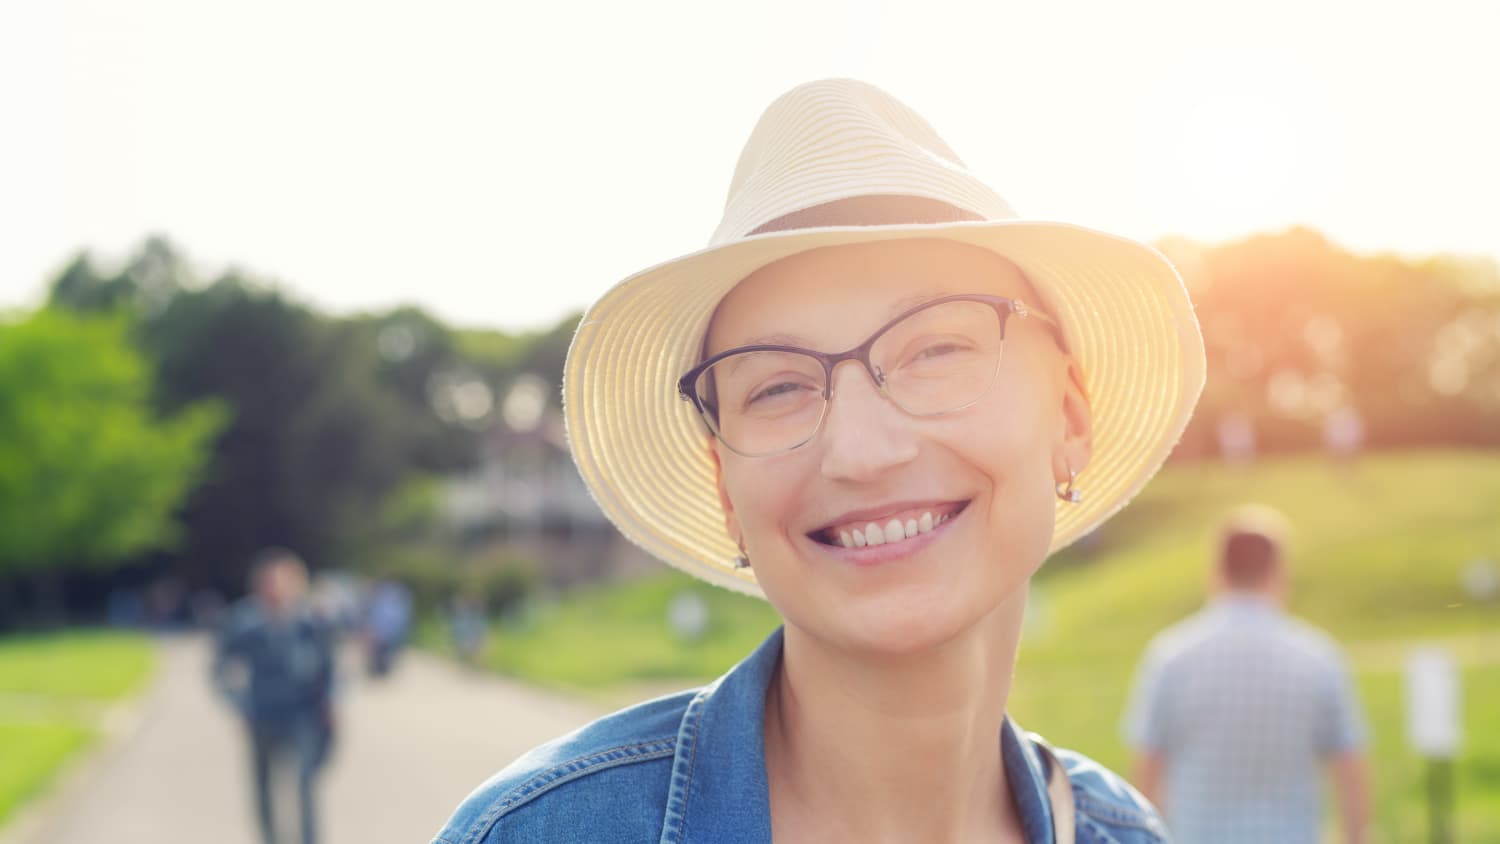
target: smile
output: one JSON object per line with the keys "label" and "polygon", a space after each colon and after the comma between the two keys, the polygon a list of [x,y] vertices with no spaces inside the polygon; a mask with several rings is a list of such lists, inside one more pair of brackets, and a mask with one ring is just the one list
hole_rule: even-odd
{"label": "smile", "polygon": [[852,514],[807,534],[809,538],[821,544],[850,548],[860,548],[898,543],[930,532],[962,511],[970,503],[966,500],[943,504],[911,507],[896,509],[876,515],[867,513]]}

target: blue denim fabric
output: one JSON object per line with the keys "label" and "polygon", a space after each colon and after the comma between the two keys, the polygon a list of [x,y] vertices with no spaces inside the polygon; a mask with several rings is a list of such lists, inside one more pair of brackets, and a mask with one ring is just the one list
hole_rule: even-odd
{"label": "blue denim fabric", "polygon": [[[271,619],[252,599],[236,604],[219,632],[212,671],[214,683],[223,697],[253,724],[287,724],[312,714],[321,714],[328,705],[333,691],[335,663],[333,633],[327,624],[310,612],[301,611],[286,619]],[[243,670],[243,682],[234,682],[236,665]]]}
{"label": "blue denim fabric", "polygon": [[[466,799],[434,840],[434,844],[492,844],[496,842],[638,842],[734,844],[771,841],[768,789],[762,738],[765,693],[782,651],[780,629],[743,662],[709,686],[652,701],[606,717],[533,750],[491,778]],[[1146,800],[1117,776],[1079,754],[1058,750],[1075,794],[1077,844],[1143,844],[1168,841],[1164,827]],[[1042,758],[1031,736],[1006,719],[1000,742],[1002,757],[1029,843],[1052,844],[1052,821]]]}
{"label": "blue denim fabric", "polygon": [[277,781],[285,777],[295,777],[297,800],[297,823],[301,844],[317,844],[317,817],[314,781],[325,757],[331,736],[321,718],[307,715],[292,722],[250,725],[252,773],[258,826],[263,844],[276,844],[285,839],[277,833],[285,830],[285,824],[278,821],[275,794]]}

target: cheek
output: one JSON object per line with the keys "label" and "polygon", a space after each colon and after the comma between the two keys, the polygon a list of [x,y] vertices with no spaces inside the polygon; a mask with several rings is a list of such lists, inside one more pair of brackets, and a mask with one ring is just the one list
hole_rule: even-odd
{"label": "cheek", "polygon": [[992,498],[992,509],[1011,523],[1033,523],[1043,516],[1049,530],[1053,515],[1053,499],[1055,494],[1052,483],[1051,452],[1047,441],[1031,432],[996,430],[989,436],[971,440],[967,452],[970,464],[982,474]]}
{"label": "cheek", "polygon": [[1060,412],[1048,412],[1049,406],[1033,401],[1018,405],[999,401],[981,407],[980,423],[949,439],[970,465],[982,475],[990,499],[988,517],[994,549],[1016,567],[1034,569],[1046,556],[1055,523],[1055,491],[1053,485],[1052,458],[1056,426],[1060,424]]}
{"label": "cheek", "polygon": [[1006,392],[998,390],[973,410],[961,426],[949,433],[948,439],[972,455],[971,460],[997,479],[1030,474],[1039,465],[1045,475],[1049,475],[1052,451],[1061,429],[1061,412],[1051,397],[1041,390]]}
{"label": "cheek", "polygon": [[723,467],[725,492],[733,512],[733,520],[738,526],[742,540],[753,561],[757,558],[757,549],[764,555],[770,538],[781,535],[781,527],[793,514],[796,485],[787,481],[783,472],[776,471],[778,460],[761,458],[751,461],[736,457],[732,460],[726,460]]}

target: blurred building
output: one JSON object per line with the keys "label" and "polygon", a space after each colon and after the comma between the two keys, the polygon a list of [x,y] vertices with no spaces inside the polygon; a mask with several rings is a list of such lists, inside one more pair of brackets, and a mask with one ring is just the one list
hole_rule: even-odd
{"label": "blurred building", "polygon": [[561,412],[549,402],[547,386],[537,380],[518,379],[503,403],[494,424],[483,434],[480,459],[474,471],[447,480],[441,506],[447,526],[471,546],[495,544],[535,560],[549,584],[558,587],[628,574],[652,566],[651,558],[620,536],[591,497],[568,452]]}

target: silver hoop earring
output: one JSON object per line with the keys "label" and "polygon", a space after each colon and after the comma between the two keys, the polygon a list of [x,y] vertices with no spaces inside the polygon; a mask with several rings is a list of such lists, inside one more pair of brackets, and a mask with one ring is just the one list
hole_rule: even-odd
{"label": "silver hoop earring", "polygon": [[1064,501],[1075,504],[1080,503],[1082,499],[1082,495],[1081,490],[1075,488],[1074,484],[1077,474],[1069,465],[1068,470],[1068,481],[1056,484],[1055,491],[1058,498]]}
{"label": "silver hoop earring", "polygon": [[734,558],[733,563],[733,567],[737,570],[750,568],[751,564],[749,558],[743,552]]}

